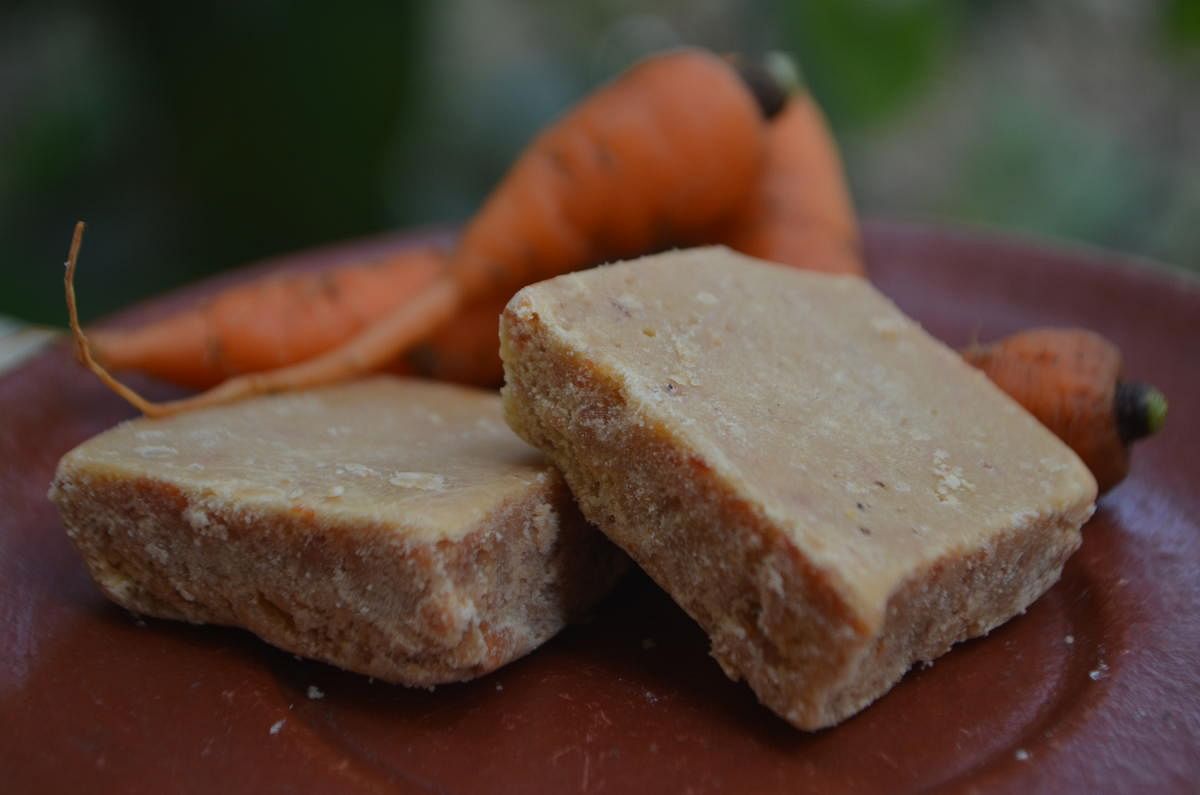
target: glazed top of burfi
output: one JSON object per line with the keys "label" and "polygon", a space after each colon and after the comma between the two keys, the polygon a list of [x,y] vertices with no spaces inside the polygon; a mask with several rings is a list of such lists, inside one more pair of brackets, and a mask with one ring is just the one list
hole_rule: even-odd
{"label": "glazed top of burfi", "polygon": [[203,523],[203,502],[211,500],[247,511],[311,511],[333,520],[375,524],[397,529],[399,541],[453,540],[471,531],[482,519],[507,501],[521,498],[556,473],[539,453],[516,437],[503,421],[499,397],[493,393],[453,386],[379,376],[364,382],[254,400],[158,420],[142,419],[127,422],[82,444],[66,456],[61,465],[94,477],[147,478],[172,483],[192,502],[195,521]]}
{"label": "glazed top of burfi", "polygon": [[953,351],[931,337],[863,279],[808,273],[747,258],[720,247],[669,253],[556,278],[520,291],[507,310],[518,318],[535,313],[544,327],[619,383],[638,420],[654,424],[704,460],[737,493],[779,527],[865,617],[879,619],[890,594],[908,574],[944,554],[984,551],[997,535],[1061,513],[1081,524],[1090,513],[1096,492],[1095,480],[1073,452]]}

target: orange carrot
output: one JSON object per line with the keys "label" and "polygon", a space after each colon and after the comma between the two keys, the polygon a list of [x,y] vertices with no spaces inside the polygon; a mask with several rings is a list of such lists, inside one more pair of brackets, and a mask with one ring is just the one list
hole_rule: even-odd
{"label": "orange carrot", "polygon": [[[159,416],[254,395],[296,389],[350,378],[381,368],[444,325],[463,307],[514,291],[528,283],[604,261],[702,241],[706,233],[745,201],[761,174],[768,109],[731,65],[704,50],[682,50],[648,58],[590,97],[535,139],[465,230],[445,272],[395,310],[376,321],[344,345],[283,369],[235,377],[196,397],[165,404],[150,403],[123,386],[119,392],[145,414]],[[68,304],[81,360],[115,390],[118,383],[92,358],[75,313],[73,290],[68,282]]]}
{"label": "orange carrot", "polygon": [[836,145],[818,104],[803,90],[792,97],[770,127],[763,177],[736,217],[716,233],[716,239],[745,254],[816,271],[864,276],[858,226]]}
{"label": "orange carrot", "polygon": [[92,333],[92,352],[105,367],[119,370],[134,369],[183,386],[205,389],[239,374],[273,369],[307,359],[338,346],[430,284],[445,267],[446,253],[429,245],[370,262],[357,263],[321,271],[268,276],[227,290],[198,305],[139,327]]}
{"label": "orange carrot", "polygon": [[483,387],[500,387],[503,383],[503,369],[499,354],[498,327],[499,317],[511,295],[502,292],[481,299],[459,310],[452,321],[407,352],[402,361],[403,371],[430,378]]}
{"label": "orange carrot", "polygon": [[597,263],[699,241],[713,224],[744,202],[761,172],[766,124],[753,95],[730,66],[710,53],[686,49],[645,60],[540,135],[465,229],[455,258],[456,278],[472,296],[499,284],[513,292],[527,284]]}
{"label": "orange carrot", "polygon": [[971,347],[962,352],[965,359],[978,368],[1074,450],[1094,474],[1102,492],[1121,482],[1129,470],[1129,444],[1159,430],[1165,421],[1167,403],[1161,392],[1145,384],[1120,381],[1121,355],[1116,347],[1098,334],[1078,329],[1054,329],[1044,328],[1018,333],[991,345]]}

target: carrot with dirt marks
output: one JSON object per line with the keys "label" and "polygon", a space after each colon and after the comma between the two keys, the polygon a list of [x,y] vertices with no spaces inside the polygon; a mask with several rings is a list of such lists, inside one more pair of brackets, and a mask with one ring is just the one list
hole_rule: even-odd
{"label": "carrot with dirt marks", "polygon": [[[94,359],[108,370],[134,370],[184,387],[207,389],[238,375],[289,366],[338,347],[432,283],[447,266],[449,253],[443,247],[430,245],[311,272],[272,274],[229,288],[196,305],[139,326],[91,332],[88,337]],[[385,366],[388,371],[480,386],[498,386],[503,382],[495,326],[508,296],[484,298],[457,312],[454,319],[414,346],[405,356]]]}
{"label": "carrot with dirt marks", "polygon": [[355,263],[319,271],[271,275],[225,290],[193,307],[135,328],[92,332],[90,339],[93,356],[105,367],[117,370],[134,369],[188,388],[209,388],[239,374],[273,369],[308,359],[337,347],[432,283],[446,267],[446,252],[432,245],[407,250],[369,262]]}
{"label": "carrot with dirt marks", "polygon": [[1043,328],[1020,332],[990,345],[969,347],[962,352],[966,361],[979,369],[1075,451],[1094,474],[1102,493],[1119,483],[1128,473],[1131,443],[1158,431],[1164,424],[1168,405],[1161,391],[1149,385],[1121,380],[1121,355],[1117,347],[1096,333],[1078,329]]}
{"label": "carrot with dirt marks", "polygon": [[[256,395],[298,389],[347,379],[382,368],[453,318],[461,308],[489,297],[513,293],[525,284],[605,261],[703,241],[705,235],[746,200],[761,174],[768,118],[782,105],[783,91],[762,91],[727,62],[703,50],[680,50],[648,58],[591,96],[534,140],[466,228],[444,272],[397,309],[377,320],[344,345],[282,369],[237,376],[198,396],[168,403],[151,403],[123,386],[120,394],[149,416],[161,416]],[[81,360],[110,386],[117,382],[85,350],[86,338],[77,337]]]}

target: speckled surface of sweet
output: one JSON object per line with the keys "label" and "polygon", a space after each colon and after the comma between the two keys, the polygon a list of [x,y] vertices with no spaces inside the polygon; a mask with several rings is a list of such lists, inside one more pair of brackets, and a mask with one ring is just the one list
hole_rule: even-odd
{"label": "speckled surface of sweet", "polygon": [[111,599],[134,611],[162,617],[244,626],[280,647],[388,680],[419,686],[473,678],[531,650],[607,589],[620,569],[620,556],[581,519],[559,475],[537,451],[518,440],[504,424],[494,393],[396,378],[379,378],[356,384],[252,401],[163,420],[133,420],[87,441],[63,457],[50,493],[95,580]]}
{"label": "speckled surface of sweet", "polygon": [[1080,544],[1079,528],[1093,512],[1096,483],[1078,458],[1039,423],[861,279],[802,273],[714,248],[671,253],[562,277],[524,289],[508,304],[501,327],[507,417],[515,430],[561,466],[587,517],[630,553],[710,634],[714,655],[731,677],[746,679],[763,702],[798,727],[817,728],[838,722],[886,692],[915,661],[934,659],[957,641],[984,633],[1021,611],[1058,579],[1063,562]]}

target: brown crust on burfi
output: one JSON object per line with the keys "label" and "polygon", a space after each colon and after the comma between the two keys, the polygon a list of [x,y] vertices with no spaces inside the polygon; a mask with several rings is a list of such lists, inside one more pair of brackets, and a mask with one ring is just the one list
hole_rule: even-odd
{"label": "brown crust on burfi", "polygon": [[[727,487],[702,461],[686,456],[662,428],[629,416],[617,382],[554,344],[548,335],[540,334],[536,319],[519,327],[509,326],[503,340],[506,353],[507,382],[504,393],[507,420],[518,434],[547,453],[558,464],[585,515],[634,558],[711,636],[713,655],[732,679],[746,678],[762,701],[778,711],[783,704],[805,716],[820,714],[821,705],[807,702],[807,693],[819,693],[835,685],[836,677],[870,641],[865,627],[857,626],[842,600],[817,571],[811,569],[773,525]],[[791,687],[797,676],[804,678],[802,691]]]}
{"label": "brown crust on burfi", "polygon": [[68,456],[61,464],[50,493],[96,582],[110,599],[134,612],[165,618],[243,627],[282,649],[395,683],[424,686],[475,678],[533,650],[608,590],[624,566],[624,556],[583,520],[560,476],[550,469],[519,496],[498,504],[465,535],[454,539],[409,538],[391,523],[324,514],[319,507],[257,505],[195,489],[182,489],[168,477],[128,477]]}
{"label": "brown crust on burfi", "polygon": [[501,336],[507,383],[503,392],[507,421],[518,434],[547,453],[563,472],[584,513],[656,580],[710,635],[713,655],[732,679],[745,679],[762,702],[798,728],[815,729],[838,723],[885,693],[915,661],[934,659],[956,642],[984,633],[1023,610],[1058,578],[1064,561],[1079,546],[1079,526],[1091,509],[1042,513],[995,536],[987,548],[965,552],[951,549],[914,571],[892,591],[880,616],[867,615],[846,600],[840,573],[817,568],[778,525],[674,432],[631,396],[623,377],[540,317],[538,301],[519,293],[502,316]]}

